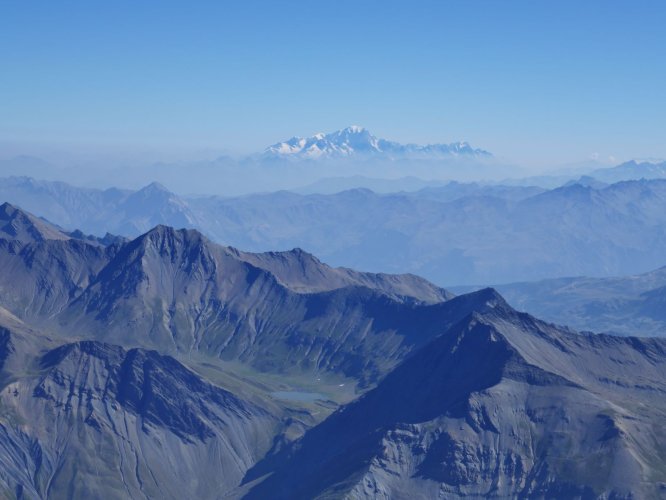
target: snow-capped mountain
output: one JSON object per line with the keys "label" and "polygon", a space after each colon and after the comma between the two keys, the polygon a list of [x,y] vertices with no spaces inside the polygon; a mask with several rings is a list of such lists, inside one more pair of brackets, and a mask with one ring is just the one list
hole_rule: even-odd
{"label": "snow-capped mountain", "polygon": [[307,138],[295,137],[268,147],[264,152],[264,156],[279,158],[312,159],[341,158],[364,155],[381,156],[392,159],[407,158],[417,158],[426,159],[455,156],[474,157],[491,157],[491,153],[481,149],[474,148],[466,142],[459,142],[447,144],[431,144],[427,145],[405,144],[378,138],[362,127],[354,125],[328,134],[319,133]]}

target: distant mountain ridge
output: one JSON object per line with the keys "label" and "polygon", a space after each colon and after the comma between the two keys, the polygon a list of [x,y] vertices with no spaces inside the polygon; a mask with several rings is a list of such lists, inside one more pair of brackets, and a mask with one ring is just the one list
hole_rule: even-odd
{"label": "distant mountain ridge", "polygon": [[662,179],[666,178],[666,161],[648,161],[632,160],[613,167],[598,169],[591,172],[588,176],[603,182],[610,183],[639,179]]}
{"label": "distant mountain ridge", "polygon": [[158,224],[199,230],[213,241],[255,252],[302,248],[333,265],[390,273],[414,273],[445,286],[526,281],[565,276],[613,276],[646,272],[664,265],[666,210],[666,179],[624,181],[610,185],[589,182],[568,184],[548,191],[537,187],[450,183],[413,192],[379,194],[366,189],[354,189],[328,195],[315,194],[305,195],[284,191],[236,197],[180,197],[155,182],[137,191],[87,189],[25,178],[0,179],[0,197],[70,230],[76,229],[101,236],[107,232],[135,238]]}
{"label": "distant mountain ridge", "polygon": [[602,278],[575,277],[496,285],[496,287],[511,304],[518,309],[523,310],[546,320],[561,322],[579,330],[588,330],[623,335],[645,335],[664,336],[666,332],[666,266],[652,271],[638,275]]}
{"label": "distant mountain ridge", "polygon": [[453,157],[457,156],[487,158],[493,156],[489,152],[478,148],[474,148],[465,142],[461,142],[446,144],[432,144],[426,145],[404,144],[379,138],[375,136],[366,129],[355,125],[327,134],[319,133],[307,138],[297,137],[267,147],[263,154],[264,158],[284,158],[316,160],[321,159],[333,159],[368,156],[398,159],[402,158],[425,159],[435,159],[443,157]]}

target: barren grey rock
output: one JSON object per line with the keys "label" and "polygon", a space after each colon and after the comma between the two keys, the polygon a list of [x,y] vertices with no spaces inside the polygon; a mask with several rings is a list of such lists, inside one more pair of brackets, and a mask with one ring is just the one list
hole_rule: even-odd
{"label": "barren grey rock", "polygon": [[202,498],[217,498],[239,483],[246,470],[270,448],[279,420],[255,404],[245,401],[203,380],[175,360],[152,351],[128,350],[107,344],[85,341],[59,347],[46,353],[39,361],[39,371],[34,376],[24,377],[3,387],[0,397],[4,415],[0,425],[0,459],[4,465],[0,478],[7,493],[34,498],[135,498],[140,497],[185,498],[193,495]]}
{"label": "barren grey rock", "polygon": [[[516,312],[491,288],[456,297],[413,275],[379,275],[329,267],[302,250],[253,254],[214,244],[197,231],[158,226],[132,241],[112,238],[105,242],[65,233],[43,221],[6,205],[6,227],[0,235],[0,495],[12,498],[482,498],[656,498],[663,494],[665,476],[666,340],[579,333]],[[347,398],[298,404],[279,400],[280,381],[316,386],[321,378],[346,382],[353,387]],[[353,397],[355,387],[361,396],[328,414]]]}
{"label": "barren grey rock", "polygon": [[587,335],[564,331],[500,304],[492,312],[471,315],[413,356],[365,396],[335,413],[282,455],[268,457],[248,474],[246,481],[267,477],[248,494],[252,498],[309,498],[655,498],[663,493],[665,432],[661,424],[666,414],[666,340]]}

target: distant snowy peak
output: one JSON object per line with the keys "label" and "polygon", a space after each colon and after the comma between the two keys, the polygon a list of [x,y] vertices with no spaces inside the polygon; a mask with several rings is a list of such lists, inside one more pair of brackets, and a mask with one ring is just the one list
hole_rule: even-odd
{"label": "distant snowy peak", "polygon": [[328,134],[319,133],[307,138],[295,137],[268,147],[264,152],[264,157],[304,159],[342,158],[356,156],[380,156],[393,159],[410,158],[430,159],[442,157],[462,156],[467,157],[488,157],[493,156],[489,152],[471,147],[467,142],[460,142],[448,144],[433,144],[427,145],[403,144],[378,138],[362,127],[354,125]]}

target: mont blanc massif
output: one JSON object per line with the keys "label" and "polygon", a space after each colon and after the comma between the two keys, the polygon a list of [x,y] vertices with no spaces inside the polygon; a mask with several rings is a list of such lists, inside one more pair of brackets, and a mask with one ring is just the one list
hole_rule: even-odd
{"label": "mont blanc massif", "polygon": [[[501,182],[423,182],[418,179],[330,178],[298,189],[238,196],[185,196],[154,182],[141,189],[79,187],[59,181],[7,175],[0,183],[0,375],[0,496],[8,498],[237,498],[258,499],[549,498],[666,498],[666,270],[666,169],[663,164],[634,162],[566,178],[537,178]],[[320,161],[451,162],[461,168],[493,162],[491,153],[462,143],[415,146],[379,139],[358,126],[339,131],[283,141],[239,163],[270,169],[318,165]],[[19,157],[2,165],[6,173],[40,163]]]}

